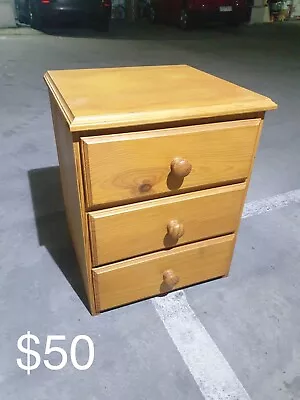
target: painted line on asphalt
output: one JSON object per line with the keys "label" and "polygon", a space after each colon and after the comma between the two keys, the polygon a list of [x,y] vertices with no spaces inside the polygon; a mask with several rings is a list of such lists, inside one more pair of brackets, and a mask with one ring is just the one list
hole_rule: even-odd
{"label": "painted line on asphalt", "polygon": [[206,400],[250,400],[249,396],[241,383],[215,343],[190,306],[186,298],[184,291],[180,290],[161,298],[156,298],[152,300],[156,310],[169,334],[193,377],[199,388]]}
{"label": "painted line on asphalt", "polygon": [[[186,296],[183,290],[179,290],[164,297],[151,299],[158,314],[185,363],[206,400],[251,400],[245,389],[217,346],[188,303]],[[287,206],[293,203],[300,203],[300,190],[295,190],[264,199],[247,203],[245,205],[242,218],[246,218],[270,212]]]}
{"label": "painted line on asphalt", "polygon": [[266,213],[274,210],[283,208],[293,203],[300,203],[300,190],[291,191],[271,197],[247,203],[245,205],[242,218],[246,218]]}

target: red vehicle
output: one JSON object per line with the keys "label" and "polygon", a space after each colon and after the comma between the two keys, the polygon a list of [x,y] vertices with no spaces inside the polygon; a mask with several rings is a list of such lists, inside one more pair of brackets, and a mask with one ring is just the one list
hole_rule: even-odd
{"label": "red vehicle", "polygon": [[187,29],[197,22],[222,22],[234,25],[239,25],[249,20],[249,9],[247,0],[151,0],[149,8],[149,19],[153,22],[159,21],[171,23],[179,25],[183,29]]}

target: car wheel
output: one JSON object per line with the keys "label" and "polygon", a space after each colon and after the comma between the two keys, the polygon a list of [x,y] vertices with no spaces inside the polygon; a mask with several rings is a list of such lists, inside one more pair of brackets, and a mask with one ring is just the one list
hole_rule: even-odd
{"label": "car wheel", "polygon": [[42,21],[41,17],[38,12],[32,1],[30,1],[29,4],[29,23],[32,28],[38,30],[42,28]]}
{"label": "car wheel", "polygon": [[148,16],[149,22],[153,24],[156,23],[157,19],[155,8],[152,6],[150,6],[148,12]]}
{"label": "car wheel", "polygon": [[190,27],[190,18],[188,13],[186,9],[184,8],[183,8],[180,13],[180,16],[179,25],[182,30],[188,30]]}
{"label": "car wheel", "polygon": [[21,13],[19,1],[15,1],[16,18],[17,21],[21,23],[26,23],[27,21],[26,22],[26,17]]}

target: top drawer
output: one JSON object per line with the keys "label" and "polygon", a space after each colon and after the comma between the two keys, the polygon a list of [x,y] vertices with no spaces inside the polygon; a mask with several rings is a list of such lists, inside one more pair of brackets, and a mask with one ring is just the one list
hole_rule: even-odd
{"label": "top drawer", "polygon": [[245,120],[149,131],[88,137],[81,139],[86,200],[88,208],[95,206],[103,207],[112,204],[119,204],[176,193],[193,189],[223,184],[246,179],[248,175],[261,120],[257,119]]}

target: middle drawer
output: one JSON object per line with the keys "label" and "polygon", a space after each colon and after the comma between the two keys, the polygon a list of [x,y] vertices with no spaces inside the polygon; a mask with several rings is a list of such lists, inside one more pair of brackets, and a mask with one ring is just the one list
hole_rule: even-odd
{"label": "middle drawer", "polygon": [[174,246],[234,232],[238,226],[241,209],[244,199],[246,183],[232,185],[190,193],[150,201],[103,210],[88,213],[91,241],[93,266],[97,266]]}

